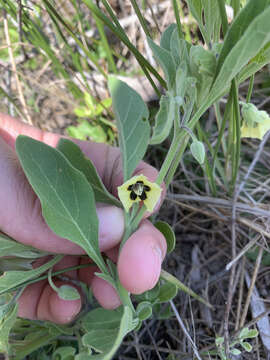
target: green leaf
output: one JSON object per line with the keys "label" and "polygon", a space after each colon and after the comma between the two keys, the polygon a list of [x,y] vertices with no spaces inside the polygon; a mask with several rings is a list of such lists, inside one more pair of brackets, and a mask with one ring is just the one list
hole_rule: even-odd
{"label": "green leaf", "polygon": [[176,95],[182,98],[183,100],[187,89],[187,66],[183,61],[178,67],[176,73],[176,82],[175,86],[176,90]]}
{"label": "green leaf", "polygon": [[52,358],[52,360],[73,360],[74,358],[75,352],[76,354],[76,349],[70,346],[59,346],[54,352]]}
{"label": "green leaf", "polygon": [[176,296],[178,291],[177,287],[174,284],[167,282],[162,285],[161,285],[159,294],[157,298],[157,302],[161,303],[170,301],[171,300]]}
{"label": "green leaf", "polygon": [[175,247],[176,237],[175,239],[175,234],[172,228],[167,222],[163,221],[157,221],[154,225],[164,236],[166,240],[167,244],[167,253],[169,253],[173,251]]}
{"label": "green leaf", "polygon": [[241,342],[240,344],[247,352],[251,352],[252,350],[252,345],[247,342]]}
{"label": "green leaf", "polygon": [[85,176],[75,168],[71,164],[60,151],[34,139],[20,135],[16,141],[16,149],[21,164],[27,178],[40,200],[42,208],[42,213],[46,222],[55,233],[60,236],[69,240],[82,247],[93,261],[97,264],[102,271],[106,272],[106,268],[102,257],[99,250],[98,237],[98,218],[96,212],[95,200],[93,191]]}
{"label": "green leaf", "polygon": [[155,287],[149,290],[142,293],[143,294],[133,295],[133,296],[137,302],[145,301],[149,302],[154,303],[157,297],[158,297],[160,286],[160,280],[155,286]]}
{"label": "green leaf", "polygon": [[[117,329],[108,330],[92,330],[83,336],[82,340],[85,345],[90,347],[106,349],[106,351],[101,354],[92,356],[92,360],[111,360],[118,348],[121,344],[124,337],[131,331],[136,327],[139,322],[137,318],[133,320],[133,316],[132,311],[129,307],[125,306],[123,314],[118,331]],[[103,338],[103,342],[101,341]]]}
{"label": "green leaf", "polygon": [[205,155],[205,150],[204,146],[202,142],[197,140],[194,140],[190,146],[190,149],[193,156],[198,162],[198,163],[202,165],[204,163]]}
{"label": "green leaf", "polygon": [[204,0],[203,5],[204,3],[204,12],[205,26],[205,30],[207,34],[207,38],[210,39],[215,42],[219,41],[220,35],[221,20],[218,2],[217,0]]}
{"label": "green leaf", "polygon": [[223,345],[224,343],[224,337],[218,337],[215,339],[215,343],[217,347]]}
{"label": "green leaf", "polygon": [[41,257],[47,254],[38,250],[30,246],[27,246],[20,243],[12,239],[5,235],[0,232],[0,251],[1,257],[8,256],[14,256],[22,258],[33,259]]}
{"label": "green leaf", "polygon": [[26,270],[30,270],[32,269],[32,265],[31,264],[34,260],[34,258],[32,259],[19,258],[15,257],[16,258],[11,257],[5,258],[7,257],[2,258],[1,256],[0,258],[0,274],[1,272],[12,271]]}
{"label": "green leaf", "polygon": [[64,300],[75,300],[80,299],[80,295],[77,289],[72,286],[67,285],[63,285],[59,287],[57,293],[60,298]]}
{"label": "green leaf", "polygon": [[170,43],[171,45],[171,40],[172,34],[174,31],[175,29],[177,32],[177,25],[174,23],[168,26],[162,34],[160,42],[160,46],[166,50],[170,52],[171,48]]}
{"label": "green leaf", "polygon": [[37,277],[53,266],[62,259],[62,255],[57,255],[51,260],[39,267],[35,269],[26,271],[8,271],[3,274],[0,278],[0,295],[20,285],[21,285],[30,280]]}
{"label": "green leaf", "polygon": [[210,40],[206,31],[203,21],[203,16],[204,8],[203,4],[204,4],[206,0],[187,0],[187,3],[190,11],[192,15],[196,20],[200,29],[202,35],[206,43],[209,43]]}
{"label": "green leaf", "polygon": [[96,271],[95,275],[100,278],[111,284],[113,287],[117,287],[116,286],[115,282],[111,275],[106,274],[97,272]]}
{"label": "green leaf", "polygon": [[257,329],[252,329],[250,330],[246,327],[242,329],[238,337],[243,340],[244,339],[254,338],[258,336],[258,334],[259,334]]}
{"label": "green leaf", "polygon": [[78,125],[76,126],[68,126],[67,131],[68,135],[81,140],[87,140],[89,137],[92,141],[102,143],[106,143],[107,140],[107,136],[103,128],[99,125],[94,125],[89,122],[90,121],[84,120]]}
{"label": "green leaf", "polygon": [[191,46],[192,45],[185,40],[180,38],[179,37],[178,31],[179,30],[175,29],[172,34],[171,38],[170,47],[172,55],[177,68],[180,64],[184,64],[188,69],[189,63],[189,53]]}
{"label": "green leaf", "polygon": [[112,98],[113,107],[116,118],[117,126],[119,133],[119,141],[122,154],[124,182],[130,178],[139,162],[143,157],[146,151],[148,145],[150,134],[150,127],[148,121],[149,113],[147,107],[139,94],[123,82],[113,77],[109,77],[109,88]]}
{"label": "green leaf", "polygon": [[[259,1],[249,1],[247,4],[238,14],[231,25],[225,37],[224,42],[218,61],[216,72],[217,75],[220,72],[221,68],[224,63],[226,58],[240,39],[243,37],[255,18],[259,15],[263,13],[267,6],[269,6],[270,2],[269,0],[261,0]],[[254,27],[255,32],[259,32],[259,28]],[[256,41],[256,37],[253,39]],[[247,40],[245,41],[249,44]]]}
{"label": "green leaf", "polygon": [[190,11],[192,15],[197,21],[199,25],[203,25],[202,18],[202,12],[203,8],[202,1],[200,0],[187,0],[188,6]]}
{"label": "green leaf", "polygon": [[230,350],[230,353],[235,356],[237,356],[241,354],[241,351],[238,349],[234,348]]}
{"label": "green leaf", "polygon": [[17,315],[18,306],[19,305],[15,304],[10,311],[6,314],[4,318],[1,319],[0,324],[0,353],[8,353],[9,351],[9,334],[12,328],[15,323]]}
{"label": "green leaf", "polygon": [[140,302],[137,307],[136,310],[137,315],[140,321],[143,321],[151,317],[152,313],[152,305],[151,303],[147,301],[142,301],[144,302]]}
{"label": "green leaf", "polygon": [[[251,22],[244,33],[224,59],[224,53],[218,63],[218,69],[215,80],[208,97],[212,102],[216,101],[220,96],[228,90],[231,80],[242,70],[245,65],[261,51],[270,40],[270,24],[269,20],[270,16],[270,5],[266,9]],[[254,3],[253,1],[248,3]]]}
{"label": "green leaf", "polygon": [[123,315],[123,309],[122,307],[115,310],[108,310],[100,307],[98,308],[93,310],[87,313],[84,317],[82,321],[82,326],[85,331],[88,332],[92,330],[98,330],[107,329],[111,330],[114,329],[118,329]]}
{"label": "green leaf", "polygon": [[171,318],[175,315],[171,308],[170,304],[165,305],[165,307],[160,304],[162,303],[155,303],[153,307],[153,312],[155,316],[158,320],[166,320]]}
{"label": "green leaf", "polygon": [[168,282],[176,286],[179,290],[183,291],[187,294],[191,296],[201,302],[207,306],[211,308],[213,308],[211,304],[208,303],[208,302],[198,295],[191,289],[185,285],[180,281],[172,275],[164,270],[161,270],[161,276],[160,274],[161,279],[165,280],[167,284],[167,282]]}
{"label": "green leaf", "polygon": [[216,59],[214,53],[208,50],[206,50],[201,46],[192,46],[190,50],[190,68],[192,76],[198,81],[196,82],[197,88],[197,93],[198,93],[197,97],[198,107],[202,103],[207,96],[211,87],[212,82],[215,74],[216,63]]}
{"label": "green leaf", "polygon": [[108,192],[97,172],[96,168],[90,159],[85,156],[79,147],[73,142],[67,139],[61,138],[57,146],[57,147],[70,162],[74,167],[83,173],[91,186],[94,192],[96,202],[108,203],[116,206],[121,207],[121,202]]}
{"label": "green leaf", "polygon": [[158,144],[162,142],[169,136],[173,123],[175,112],[175,101],[173,96],[169,94],[169,98],[168,96],[162,96],[160,102],[160,107],[158,112],[155,118],[155,125],[153,129],[153,134],[151,138],[150,143],[151,145]]}
{"label": "green leaf", "polygon": [[174,85],[175,81],[176,66],[175,65],[174,60],[170,52],[154,43],[151,38],[147,37],[148,44],[152,51],[156,60],[160,65],[162,68],[165,75],[169,90],[170,89],[172,89]]}
{"label": "green leaf", "polygon": [[89,347],[94,350],[98,352],[104,353],[109,352],[113,345],[118,333],[118,329],[106,330],[108,329],[96,329],[90,331],[82,337],[82,341],[83,345]]}
{"label": "green leaf", "polygon": [[261,69],[261,68],[270,63],[270,42],[265,45],[255,57],[251,59],[247,65],[242,69],[238,76],[238,82],[241,83],[251,76],[252,75]]}

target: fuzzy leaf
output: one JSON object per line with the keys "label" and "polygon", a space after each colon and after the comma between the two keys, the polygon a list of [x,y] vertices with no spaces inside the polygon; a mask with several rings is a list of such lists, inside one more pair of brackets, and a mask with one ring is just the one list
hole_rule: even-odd
{"label": "fuzzy leaf", "polygon": [[160,291],[157,300],[157,302],[162,303],[167,302],[174,298],[177,294],[178,290],[176,286],[174,284],[167,282],[160,287]]}
{"label": "fuzzy leaf", "polygon": [[37,277],[53,266],[58,262],[60,261],[62,257],[61,255],[56,255],[53,259],[39,267],[35,269],[26,271],[8,271],[3,274],[0,278],[0,295],[8,291],[13,288],[14,288],[26,282],[27,281]]}
{"label": "fuzzy leaf", "polygon": [[123,309],[121,308],[114,310],[109,310],[102,308],[97,308],[87,313],[84,317],[82,321],[82,326],[84,330],[88,332],[92,330],[104,329],[108,329],[110,330],[119,328],[120,323],[123,315]]}
{"label": "fuzzy leaf", "polygon": [[169,89],[173,88],[175,81],[175,76],[176,68],[173,57],[169,51],[159,46],[153,42],[151,38],[148,37],[147,40],[156,60],[160,65],[162,68],[165,75],[168,86]]}
{"label": "fuzzy leaf", "polygon": [[146,151],[148,145],[150,134],[150,126],[148,122],[149,113],[147,107],[139,94],[123,82],[111,76],[108,84],[112,98],[113,108],[115,114],[119,136],[119,141],[122,155],[124,182],[128,180],[131,176],[139,162],[143,157]]}
{"label": "fuzzy leaf", "polygon": [[66,285],[62,285],[62,286],[58,288],[58,292],[57,293],[60,298],[64,300],[75,300],[80,299],[80,295],[77,289],[72,286]]}
{"label": "fuzzy leaf", "polygon": [[[225,55],[221,53],[217,68],[216,78],[211,88],[208,100],[211,99],[211,103],[215,101],[224,93],[228,90],[231,81],[243,68],[243,67],[263,49],[270,40],[270,24],[269,20],[270,16],[270,5],[266,9],[251,22],[235,45],[231,48],[229,53]],[[256,2],[250,1],[248,4]]]}
{"label": "fuzzy leaf", "polygon": [[137,326],[138,322],[138,318],[133,320],[133,316],[132,311],[129,307],[125,306],[122,318],[118,329],[105,330],[100,329],[92,330],[83,336],[82,341],[85,345],[95,349],[102,352],[101,354],[91,356],[92,360],[111,360],[117,350],[121,344],[124,337]]}
{"label": "fuzzy leaf", "polygon": [[40,200],[42,208],[42,213],[46,222],[56,234],[73,242],[82,247],[86,252],[101,269],[105,269],[105,265],[99,250],[98,237],[98,218],[96,212],[95,200],[93,191],[91,187],[83,173],[74,168],[71,164],[60,151],[32,138],[20,135],[16,141],[16,149],[21,165],[30,183]]}
{"label": "fuzzy leaf", "polygon": [[11,309],[5,316],[5,317],[1,319],[0,324],[0,353],[8,353],[9,351],[9,334],[12,328],[15,323],[17,315],[18,306],[16,303]]}
{"label": "fuzzy leaf", "polygon": [[252,345],[247,342],[241,342],[240,344],[247,352],[251,352],[252,350]]}
{"label": "fuzzy leaf", "polygon": [[74,359],[74,356],[76,352],[76,349],[70,346],[59,346],[54,352],[52,358],[52,360],[69,360]]}
{"label": "fuzzy leaf", "polygon": [[170,52],[170,47],[172,34],[176,28],[177,31],[177,25],[174,23],[168,26],[162,34],[160,41],[160,46]]}
{"label": "fuzzy leaf", "polygon": [[143,321],[149,318],[152,314],[152,304],[150,302],[144,301],[140,303],[139,303],[136,309],[136,312],[140,321]]}
{"label": "fuzzy leaf", "polygon": [[18,242],[1,233],[0,234],[0,251],[1,257],[8,256],[14,256],[22,258],[31,259],[38,258],[43,256],[47,254],[38,250],[30,246],[25,245]]}
{"label": "fuzzy leaf", "polygon": [[158,112],[155,118],[155,125],[153,129],[153,134],[151,138],[150,143],[151,145],[158,144],[162,143],[169,135],[173,124],[174,116],[175,103],[174,99],[172,95],[168,96],[162,96],[160,102],[160,107]]}
{"label": "fuzzy leaf", "polygon": [[121,207],[121,202],[108,192],[99,176],[95,167],[91,160],[85,156],[79,147],[73,142],[67,139],[61,138],[56,148],[61,151],[74,167],[83,173],[91,186],[94,192],[96,202],[108,203],[116,206]]}
{"label": "fuzzy leaf", "polygon": [[[218,61],[216,74],[218,74],[221,68],[224,63],[226,58],[240,39],[243,37],[255,18],[259,15],[263,13],[267,6],[269,6],[270,2],[269,0],[262,0],[258,1],[249,1],[246,6],[242,9],[234,20],[229,29],[226,35]],[[254,28],[255,32],[260,29]]]}
{"label": "fuzzy leaf", "polygon": [[166,222],[162,221],[157,221],[155,224],[155,226],[164,236],[166,240],[167,244],[167,253],[169,253],[173,251],[175,247],[176,237],[175,239],[175,234],[173,230],[170,225]]}
{"label": "fuzzy leaf", "polygon": [[191,152],[193,156],[198,162],[198,163],[202,165],[204,163],[205,155],[205,149],[203,143],[197,140],[194,140],[191,145],[190,148]]}

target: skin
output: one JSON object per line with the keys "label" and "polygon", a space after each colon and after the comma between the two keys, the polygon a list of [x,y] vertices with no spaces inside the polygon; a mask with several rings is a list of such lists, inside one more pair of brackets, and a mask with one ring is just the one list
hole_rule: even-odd
{"label": "skin", "polygon": [[[59,237],[51,231],[43,219],[39,200],[34,193],[21,168],[15,152],[15,139],[20,134],[28,135],[51,146],[56,146],[59,140],[59,135],[42,131],[4,114],[0,114],[0,230],[20,242],[42,250],[66,255],[53,269],[57,270],[90,262],[86,257],[82,257],[83,250],[75,244]],[[138,229],[126,242],[120,254],[118,252],[118,248],[124,229],[123,213],[121,209],[103,204],[97,204],[97,211],[100,225],[99,236],[100,249],[108,255],[117,265],[119,277],[122,284],[131,293],[139,294],[154,287],[160,275],[161,265],[166,253],[166,242],[163,236],[147,219],[143,220]],[[70,322],[79,312],[81,308],[81,300],[67,301],[61,300],[45,280],[27,287],[19,299],[19,317],[51,321],[62,324]],[[120,152],[118,148],[113,148],[103,144],[74,140],[80,147],[86,156],[90,157],[94,164],[105,185],[111,193],[117,196],[117,187],[123,183],[120,161]],[[91,286],[95,297],[102,307],[109,309],[114,309],[120,305],[120,299],[111,285],[93,274],[99,270],[93,266],[64,274],[69,278],[82,281]],[[142,161],[133,175],[144,174],[150,181],[154,181],[157,175],[157,170]],[[157,211],[165,195],[165,189],[163,189],[161,199],[155,210]],[[68,283],[60,280],[54,280],[57,286]],[[33,266],[39,266],[44,259],[39,259]]]}

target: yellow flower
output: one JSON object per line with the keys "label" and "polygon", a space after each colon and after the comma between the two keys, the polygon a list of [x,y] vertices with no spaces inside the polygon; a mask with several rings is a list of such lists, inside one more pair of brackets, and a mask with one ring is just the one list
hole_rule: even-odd
{"label": "yellow flower", "polygon": [[118,188],[118,194],[120,199],[127,213],[134,203],[143,201],[143,202],[146,207],[148,211],[152,212],[154,209],[157,202],[160,197],[162,190],[160,186],[155,183],[150,182],[144,175],[139,175],[133,177],[120,186]]}
{"label": "yellow flower", "polygon": [[241,137],[244,137],[257,138],[261,140],[267,131],[270,130],[270,118],[266,111],[259,111],[256,106],[250,103],[245,104],[245,102],[242,106],[242,110],[243,122],[241,129]]}

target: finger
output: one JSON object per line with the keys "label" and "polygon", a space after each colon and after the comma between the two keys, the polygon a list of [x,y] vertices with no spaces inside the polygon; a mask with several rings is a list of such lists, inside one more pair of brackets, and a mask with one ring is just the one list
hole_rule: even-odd
{"label": "finger", "polygon": [[[114,196],[118,197],[117,187],[123,183],[123,178],[120,149],[101,143],[87,142],[74,139],[72,140],[79,146],[86,156],[90,158],[95,166],[106,187]],[[21,122],[9,116],[0,113],[0,135],[5,138],[6,141],[14,147],[15,140],[18,135],[23,134],[30,136],[51,146],[56,146],[59,140],[60,136],[56,134],[45,132]],[[141,161],[137,167],[133,175],[144,174],[150,181],[154,182],[157,176],[158,172],[155,168]],[[163,183],[161,198],[155,209],[157,211],[165,197],[166,191],[165,185]],[[148,212],[146,216],[151,215]]]}
{"label": "finger", "polygon": [[[94,274],[101,271],[95,265],[90,267],[84,268],[78,270],[79,279],[85,283],[90,286],[96,299],[103,308],[110,309],[114,309],[118,307],[121,303],[120,299],[115,289],[107,282],[100,278]],[[81,264],[87,264],[92,261],[86,258],[81,258]],[[106,253],[108,254],[108,250]]]}
{"label": "finger", "polygon": [[163,235],[148,221],[144,220],[139,229],[133,234],[131,236],[124,245],[119,255],[118,264],[117,263],[119,279],[122,285],[129,291],[135,294],[139,294],[152,288],[155,286],[159,278],[161,269],[161,265],[166,253],[166,241]]}
{"label": "finger", "polygon": [[[79,312],[81,308],[81,299],[75,300],[71,300],[67,301],[62,299],[58,297],[57,293],[52,289],[46,280],[28,286],[20,297],[18,301],[19,306],[18,311],[18,315],[21,317],[31,319],[37,319],[41,320],[50,321],[60,324],[65,324],[71,322],[76,316]],[[60,286],[68,283],[64,282],[56,281],[55,285],[59,287]]]}
{"label": "finger", "polygon": [[101,306],[106,309],[114,309],[120,306],[121,305],[121,301],[115,289],[106,281],[96,276],[94,276],[91,286],[93,293],[95,297]]}

